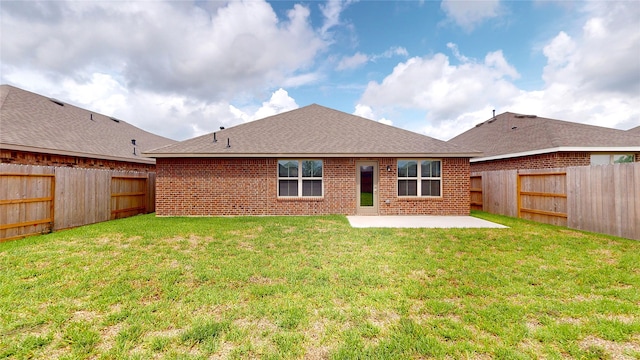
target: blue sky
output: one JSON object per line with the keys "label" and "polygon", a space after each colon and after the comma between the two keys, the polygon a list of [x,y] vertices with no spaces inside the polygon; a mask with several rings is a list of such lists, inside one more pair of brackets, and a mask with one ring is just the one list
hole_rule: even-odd
{"label": "blue sky", "polygon": [[151,132],[181,140],[314,103],[446,140],[489,118],[493,109],[498,113],[509,111],[622,129],[640,126],[640,1],[399,1],[249,1],[1,1],[0,81],[124,120]]}

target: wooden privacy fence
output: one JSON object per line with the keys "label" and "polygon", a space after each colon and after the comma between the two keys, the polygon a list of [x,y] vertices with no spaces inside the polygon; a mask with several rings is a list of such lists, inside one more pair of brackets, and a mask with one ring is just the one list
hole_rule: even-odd
{"label": "wooden privacy fence", "polygon": [[148,176],[141,176],[129,175],[127,176],[121,175],[119,176],[112,176],[111,181],[111,219],[116,219],[131,216],[138,214],[147,212],[147,198],[150,190],[148,186]]}
{"label": "wooden privacy fence", "polygon": [[470,183],[470,204],[472,210],[483,210],[482,181],[482,176],[478,175],[472,175]]}
{"label": "wooden privacy fence", "polygon": [[[0,173],[0,190],[7,195],[0,198],[0,232],[2,240],[9,240],[33,234],[48,233],[53,230],[55,182],[55,175],[48,173],[33,173],[29,174],[19,173]],[[30,189],[28,196],[22,196],[26,188]]]}
{"label": "wooden privacy fence", "polygon": [[[484,211],[577,229],[608,234],[623,237],[640,240],[640,163],[607,165],[535,170],[506,170],[471,173],[471,187],[472,209],[479,201]],[[482,201],[474,200],[476,195],[481,193]]]}
{"label": "wooden privacy fence", "polygon": [[567,226],[567,203],[566,180],[566,171],[555,171],[557,172],[525,173],[518,173],[516,181],[517,197],[517,217],[561,226]]}
{"label": "wooden privacy fence", "polygon": [[62,167],[52,167],[6,164],[0,164],[0,241],[63,229],[155,211],[155,173],[130,172]]}

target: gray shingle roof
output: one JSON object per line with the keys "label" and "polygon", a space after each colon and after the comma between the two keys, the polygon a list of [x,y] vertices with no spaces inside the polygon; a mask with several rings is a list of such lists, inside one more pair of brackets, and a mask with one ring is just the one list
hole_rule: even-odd
{"label": "gray shingle roof", "polygon": [[627,134],[628,133],[640,136],[640,126],[639,126],[632,128],[628,130],[627,129]]}
{"label": "gray shingle roof", "polygon": [[507,156],[511,154],[561,148],[579,148],[586,152],[589,148],[602,150],[604,148],[613,149],[640,147],[640,137],[634,136],[625,131],[558,120],[528,115],[506,112],[477,125],[473,128],[449,140],[449,143],[467,146],[482,151],[484,157]]}
{"label": "gray shingle roof", "polygon": [[294,110],[222,130],[215,133],[217,142],[213,143],[214,135],[208,134],[148,152],[146,155],[154,157],[247,157],[292,156],[318,156],[333,157],[349,155],[394,156],[398,155],[409,156],[470,157],[481,155],[465,147],[452,144],[429,137],[314,104]]}
{"label": "gray shingle roof", "polygon": [[[114,160],[141,163],[154,163],[155,160],[141,156],[141,152],[174,143],[175,141],[150,133],[121,120],[115,121],[109,117],[56,100],[7,85],[0,85],[0,147],[6,149]],[[136,155],[133,154],[132,138],[136,140]]]}

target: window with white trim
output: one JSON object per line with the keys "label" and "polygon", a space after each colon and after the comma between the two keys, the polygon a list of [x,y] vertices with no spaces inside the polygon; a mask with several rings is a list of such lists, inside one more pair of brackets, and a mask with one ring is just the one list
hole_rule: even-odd
{"label": "window with white trim", "polygon": [[440,197],[442,193],[441,160],[422,159],[424,160],[398,160],[398,196],[433,197]]}
{"label": "window with white trim", "polygon": [[278,197],[323,197],[323,164],[322,160],[278,160]]}

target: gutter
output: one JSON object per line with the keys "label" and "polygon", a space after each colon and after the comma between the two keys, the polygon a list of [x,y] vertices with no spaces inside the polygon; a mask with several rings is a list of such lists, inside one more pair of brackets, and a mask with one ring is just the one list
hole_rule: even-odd
{"label": "gutter", "polygon": [[132,158],[97,154],[79,152],[64,150],[43,148],[27,146],[7,144],[0,144],[0,150],[9,150],[30,152],[46,154],[67,156],[89,158],[105,160],[110,160],[123,162],[147,164],[155,164],[155,160],[145,157]]}
{"label": "gutter", "polygon": [[480,152],[466,153],[347,153],[262,153],[258,154],[254,153],[165,153],[143,153],[141,155],[152,158],[307,158],[311,157],[326,158],[364,157],[379,158],[399,157],[416,158],[424,157],[443,158],[472,158],[481,154]]}

